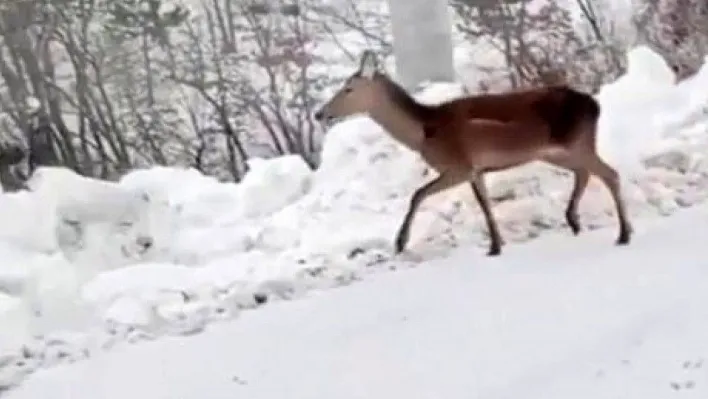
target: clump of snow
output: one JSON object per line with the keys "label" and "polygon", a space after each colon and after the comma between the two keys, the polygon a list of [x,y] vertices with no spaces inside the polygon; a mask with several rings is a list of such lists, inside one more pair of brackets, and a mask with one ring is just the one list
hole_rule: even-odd
{"label": "clump of snow", "polygon": [[29,114],[33,114],[37,112],[41,109],[41,102],[35,97],[31,96],[26,99],[26,112]]}
{"label": "clump of snow", "polygon": [[240,185],[242,192],[242,196],[238,204],[244,217],[263,217],[288,205],[303,196],[309,189],[312,171],[302,158],[296,155],[288,155],[271,160],[267,160],[259,158],[252,158],[248,160],[249,171],[244,178]]}
{"label": "clump of snow", "polygon": [[22,294],[23,300],[36,317],[29,326],[33,334],[40,335],[64,330],[81,331],[90,326],[95,317],[86,304],[79,295],[82,285],[99,274],[100,270],[86,270],[84,265],[68,262],[63,256],[57,255],[31,265],[26,265],[33,273],[26,282]]}
{"label": "clump of snow", "polygon": [[644,78],[645,80],[657,85],[669,86],[674,84],[676,80],[675,74],[662,57],[645,45],[641,45],[630,49],[627,54],[627,70],[625,76],[630,76],[634,78]]}
{"label": "clump of snow", "polygon": [[10,193],[0,193],[0,218],[4,221],[0,225],[0,241],[31,251],[44,252],[48,253],[56,249],[56,239],[52,227],[54,212],[41,196],[25,191]]}
{"label": "clump of snow", "polygon": [[[136,170],[129,173],[120,180],[119,185],[133,189],[147,192],[151,195],[162,199],[178,216],[179,221],[192,226],[201,226],[208,227],[231,221],[234,210],[234,206],[241,194],[241,189],[237,184],[229,183],[221,183],[213,177],[204,175],[193,169],[154,167],[155,168]],[[203,207],[191,206],[191,205],[208,203],[210,207]]]}
{"label": "clump of snow", "polygon": [[[86,179],[65,170],[46,169],[32,178],[32,192],[0,195],[0,214],[12,219],[21,240],[13,236],[13,229],[0,230],[0,242],[35,254],[26,277],[6,277],[7,286],[21,287],[13,297],[26,297],[31,309],[41,310],[43,341],[52,335],[50,324],[79,325],[93,318],[101,319],[106,342],[143,339],[163,334],[187,334],[200,331],[209,321],[234,317],[242,310],[268,301],[295,297],[310,289],[348,284],[372,270],[410,265],[417,260],[445,254],[456,245],[487,245],[486,227],[467,184],[425,200],[414,223],[408,254],[395,258],[390,247],[413,191],[434,176],[418,155],[395,141],[370,118],[359,116],[335,125],[326,133],[320,167],[314,172],[296,156],[250,161],[251,170],[240,184],[221,183],[192,169],[156,167],[131,172],[116,183]],[[707,122],[695,112],[704,89],[702,72],[689,84],[676,85],[655,56],[641,48],[629,52],[632,66],[628,74],[604,88],[598,97],[604,110],[598,145],[601,155],[620,168],[627,180],[623,191],[633,218],[669,214],[705,200],[708,195]],[[546,165],[533,164],[490,175],[489,184],[496,218],[507,243],[530,240],[552,230],[567,229],[563,213],[573,184],[569,173]],[[587,230],[616,224],[613,204],[605,188],[593,179],[580,205],[581,223]],[[461,85],[435,84],[415,95],[422,102],[434,103],[464,94]],[[40,244],[32,242],[32,231],[21,224],[36,225]],[[681,134],[666,135],[669,128],[682,121]],[[675,101],[678,92],[694,94],[688,102]],[[19,309],[16,301],[5,299],[6,309]],[[0,266],[0,284],[8,268],[4,261]],[[693,123],[674,117],[691,114]],[[41,224],[34,211],[45,212]],[[656,118],[647,117],[647,110],[656,110]],[[71,348],[87,348],[70,340]],[[607,237],[607,245],[611,245],[615,237]]]}
{"label": "clump of snow", "polygon": [[673,105],[667,111],[664,116],[666,120],[666,135],[675,135],[684,132],[693,125],[697,124],[701,124],[705,125],[705,117],[708,112],[708,93],[704,90],[698,89],[708,85],[708,61],[708,56],[706,56],[702,67],[696,74],[678,83],[674,91],[672,96],[665,99],[666,104]]}
{"label": "clump of snow", "polygon": [[[148,193],[119,186],[114,183],[83,177],[66,168],[56,167],[45,167],[37,170],[27,182],[32,196],[39,198],[48,215],[46,222],[37,227],[47,228],[53,234],[57,246],[68,259],[101,270],[112,267],[116,267],[147,256],[159,250],[161,245],[169,241],[169,237],[162,237],[154,231],[165,223],[152,223],[151,215],[155,212],[155,203]],[[88,265],[92,263],[101,265]]]}
{"label": "clump of snow", "polygon": [[615,81],[603,86],[597,96],[601,104],[601,114],[598,129],[597,147],[600,154],[610,163],[626,174],[635,174],[641,171],[641,159],[650,152],[655,150],[660,143],[663,130],[663,119],[666,112],[667,100],[675,89],[675,75],[662,57],[645,46],[638,46],[627,52],[628,66],[627,72]]}
{"label": "clump of snow", "polygon": [[32,313],[26,309],[26,304],[21,297],[13,296],[0,291],[0,323],[3,327],[0,330],[0,356],[19,347],[28,341],[32,335],[28,329],[31,322]]}

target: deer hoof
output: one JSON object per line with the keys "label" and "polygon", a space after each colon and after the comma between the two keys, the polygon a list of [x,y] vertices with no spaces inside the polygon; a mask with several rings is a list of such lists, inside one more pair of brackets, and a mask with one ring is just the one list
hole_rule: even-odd
{"label": "deer hoof", "polygon": [[494,246],[490,248],[487,254],[487,256],[493,257],[491,256],[497,256],[501,254],[501,247],[499,246]]}
{"label": "deer hoof", "polygon": [[577,224],[574,224],[569,226],[573,235],[577,236],[582,231],[581,227]]}
{"label": "deer hoof", "polygon": [[571,213],[566,213],[566,219],[567,223],[573,234],[574,235],[578,235],[581,231],[582,230],[579,222],[578,221],[577,215],[575,215]]}
{"label": "deer hoof", "polygon": [[395,241],[394,249],[394,253],[396,254],[400,254],[404,250],[406,243],[407,240],[402,236],[398,236]]}
{"label": "deer hoof", "polygon": [[623,234],[617,239],[616,244],[616,245],[623,246],[623,245],[627,245],[630,243],[631,239],[631,238],[630,234]]}
{"label": "deer hoof", "polygon": [[631,227],[622,226],[620,230],[619,237],[617,238],[616,245],[626,245],[630,243],[632,234],[633,232]]}

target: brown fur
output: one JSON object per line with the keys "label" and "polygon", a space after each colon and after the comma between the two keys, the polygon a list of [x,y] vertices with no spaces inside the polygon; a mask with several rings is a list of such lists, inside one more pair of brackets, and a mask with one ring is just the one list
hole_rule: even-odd
{"label": "brown fur", "polygon": [[620,186],[618,174],[598,156],[595,149],[596,127],[600,112],[599,104],[589,95],[574,90],[564,85],[499,94],[472,96],[448,101],[438,105],[424,105],[414,99],[399,86],[378,70],[373,54],[367,52],[362,57],[360,69],[347,80],[343,87],[316,115],[316,119],[336,119],[359,113],[367,113],[401,143],[418,152],[426,162],[440,174],[437,178],[418,189],[413,195],[407,212],[396,238],[396,252],[402,251],[408,242],[409,230],[420,203],[429,196],[464,182],[469,181],[486,220],[491,240],[489,254],[494,255],[501,253],[502,239],[492,213],[484,178],[486,172],[503,170],[535,161],[543,161],[574,172],[575,182],[566,212],[566,221],[575,235],[581,231],[577,215],[578,203],[587,186],[591,174],[598,176],[608,188],[614,199],[620,226],[617,244],[626,244],[630,242],[632,230],[620,194]]}
{"label": "brown fur", "polygon": [[[441,125],[454,120],[464,120],[472,118],[482,118],[505,122],[526,120],[530,123],[543,122],[548,126],[551,141],[561,145],[572,142],[577,131],[575,128],[585,121],[594,122],[599,118],[600,106],[591,95],[577,91],[567,86],[553,86],[508,93],[466,97],[446,102],[434,107],[428,107],[425,117],[426,122],[424,129],[426,137],[430,137]],[[389,88],[392,92],[397,89]]]}

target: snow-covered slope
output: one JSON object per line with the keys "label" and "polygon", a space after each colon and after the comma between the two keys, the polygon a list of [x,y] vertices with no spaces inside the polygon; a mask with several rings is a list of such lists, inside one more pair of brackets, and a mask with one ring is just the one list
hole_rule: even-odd
{"label": "snow-covered slope", "polygon": [[612,233],[604,229],[573,240],[558,235],[507,250],[505,257],[489,260],[470,248],[457,250],[446,260],[430,262],[418,268],[380,275],[352,286],[245,314],[240,320],[214,326],[197,336],[175,338],[118,348],[82,362],[36,373],[23,385],[7,394],[6,399],[55,398],[77,399],[172,398],[188,399],[245,397],[251,399],[373,399],[406,398],[577,399],[622,398],[667,399],[678,393],[685,398],[704,398],[708,393],[708,341],[707,276],[704,248],[708,229],[708,211],[696,208],[646,227],[631,247],[610,246]]}

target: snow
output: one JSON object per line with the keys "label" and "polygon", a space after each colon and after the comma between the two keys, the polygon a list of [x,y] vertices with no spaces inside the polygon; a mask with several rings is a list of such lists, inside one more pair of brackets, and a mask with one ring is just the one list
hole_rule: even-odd
{"label": "snow", "polygon": [[156,340],[138,345],[122,346],[78,363],[37,372],[29,381],[6,395],[6,399],[47,398],[202,398],[207,391],[210,398],[248,397],[253,399],[280,398],[469,398],[628,398],[661,399],[680,393],[689,398],[705,397],[708,392],[705,364],[708,348],[705,337],[708,325],[705,258],[702,251],[708,228],[708,211],[697,207],[656,223],[648,223],[631,247],[612,246],[612,232],[605,228],[570,241],[562,233],[510,249],[505,256],[490,261],[473,248],[457,249],[446,259],[428,263],[418,268],[377,275],[355,285],[272,306],[247,314],[236,322],[216,325],[196,336]]}
{"label": "snow", "polygon": [[[625,327],[639,303],[619,294],[611,312],[584,322],[556,301],[566,296],[577,310],[591,314],[611,301],[590,301],[602,280],[618,291],[624,283],[633,286],[638,268],[594,266],[602,258],[636,262],[640,252],[612,247],[616,228],[612,202],[603,187],[594,180],[580,204],[581,222],[587,230],[601,229],[602,245],[593,242],[594,233],[572,238],[565,225],[563,211],[572,185],[569,174],[544,165],[532,165],[492,175],[490,193],[495,202],[494,211],[507,245],[500,261],[483,259],[487,231],[467,186],[452,189],[425,202],[413,228],[409,252],[393,257],[390,244],[413,191],[432,176],[418,156],[392,140],[369,117],[356,117],[332,127],[326,134],[320,167],[313,172],[298,156],[250,160],[251,170],[240,184],[221,183],[190,169],[159,167],[133,171],[117,182],[95,181],[58,168],[40,169],[31,179],[29,192],[0,195],[0,214],[6,222],[0,229],[0,322],[3,326],[0,349],[0,388],[18,385],[28,375],[56,363],[103,356],[103,350],[131,351],[116,344],[156,339],[163,346],[164,336],[207,335],[213,322],[222,321],[225,327],[244,311],[269,302],[268,309],[247,314],[279,314],[277,309],[307,305],[269,303],[305,297],[321,289],[357,283],[345,293],[365,291],[373,272],[430,264],[449,255],[455,246],[468,247],[457,266],[453,258],[442,263],[462,274],[457,290],[462,296],[461,282],[481,278],[456,314],[481,314],[468,322],[492,336],[500,314],[509,313],[516,330],[530,329],[560,336],[556,355],[570,355],[573,343],[566,338],[585,329],[598,334]],[[598,97],[603,108],[597,148],[626,179],[623,192],[640,238],[652,217],[669,215],[706,200],[708,180],[708,119],[702,108],[708,99],[702,84],[708,77],[708,68],[677,86],[662,60],[643,47],[630,51],[630,73],[604,88]],[[486,342],[479,357],[498,368],[524,347],[512,343],[521,337],[508,330],[502,344]],[[437,102],[463,94],[461,85],[433,84],[415,95],[423,102]],[[399,289],[372,295],[372,302],[364,310],[412,297]],[[456,287],[442,275],[437,287],[411,284],[421,301],[432,295],[444,296],[445,285]],[[537,310],[551,308],[576,321],[562,331],[550,312],[535,322]],[[249,353],[253,336],[274,337],[275,332],[255,332],[231,348]],[[357,313],[341,303],[336,313],[358,324]],[[312,327],[274,324],[295,337]],[[519,376],[536,366],[521,362],[507,371]],[[441,319],[419,327],[428,330],[454,316],[441,310]],[[406,286],[405,277],[376,277],[393,285]],[[494,372],[475,389],[494,386]],[[681,245],[679,234],[671,248],[675,257]],[[519,243],[542,237],[539,243],[523,247]],[[394,369],[395,356],[379,370]],[[654,298],[637,310],[653,310]],[[465,375],[482,375],[488,371],[473,369]],[[332,331],[341,344],[345,332]],[[647,253],[641,242],[630,247]],[[380,317],[364,323],[375,328]],[[691,253],[679,259],[691,265]],[[529,276],[523,269],[541,273],[538,277]],[[545,286],[546,297],[533,291]],[[586,260],[570,250],[586,253]],[[355,327],[363,335],[375,333]],[[239,361],[255,361],[255,354]]]}
{"label": "snow", "polygon": [[29,96],[26,100],[26,108],[27,112],[31,114],[35,113],[39,110],[41,109],[41,103],[37,98]]}
{"label": "snow", "polygon": [[[628,63],[628,72],[612,83],[601,88],[598,98],[603,106],[599,126],[598,148],[607,160],[626,173],[635,173],[641,169],[641,160],[657,148],[661,141],[666,115],[667,102],[669,98],[679,98],[671,95],[676,90],[675,75],[663,58],[645,46],[640,46],[630,50],[627,55]],[[684,104],[678,103],[676,109]],[[675,111],[672,106],[669,112]],[[625,94],[632,93],[631,97]]]}

